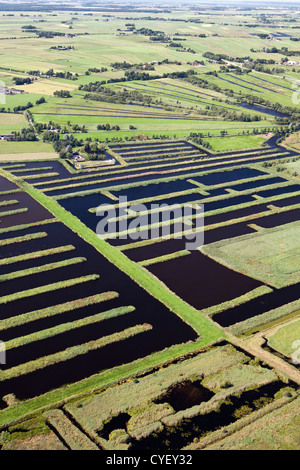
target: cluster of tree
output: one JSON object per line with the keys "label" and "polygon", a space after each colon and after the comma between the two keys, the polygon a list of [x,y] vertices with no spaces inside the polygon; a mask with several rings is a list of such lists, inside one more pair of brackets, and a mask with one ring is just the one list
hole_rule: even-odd
{"label": "cluster of tree", "polygon": [[200,145],[205,148],[210,149],[212,149],[212,147],[210,143],[204,140],[203,139],[203,134],[201,133],[190,133],[189,138],[189,140],[196,143],[196,144]]}
{"label": "cluster of tree", "polygon": [[107,68],[103,67],[99,68],[90,68],[89,67],[88,72],[95,73],[106,72],[107,70]]}
{"label": "cluster of tree", "polygon": [[46,102],[46,99],[43,97],[42,97],[37,100],[36,101],[36,105],[38,105],[42,104]]}
{"label": "cluster of tree", "polygon": [[182,48],[183,47],[181,43],[171,41],[169,44],[169,47],[180,48]]}
{"label": "cluster of tree", "polygon": [[80,152],[84,153],[85,157],[90,160],[105,160],[106,156],[105,152],[106,146],[104,143],[99,143],[98,141],[92,142],[90,141],[92,140],[87,139],[84,143],[82,149],[81,147]]}
{"label": "cluster of tree", "polygon": [[[49,130],[47,130],[43,132],[43,141],[46,142],[54,142],[59,141],[60,137],[58,133],[58,132],[53,131]],[[40,126],[37,124],[36,123],[36,128],[39,133],[41,130]]]}
{"label": "cluster of tree", "polygon": [[32,32],[38,29],[37,28],[37,27],[33,25],[25,25],[20,28],[26,32]]}
{"label": "cluster of tree", "polygon": [[166,36],[162,35],[158,35],[156,36],[150,36],[149,39],[150,41],[155,42],[167,42],[168,40]]}
{"label": "cluster of tree", "polygon": [[134,67],[134,65],[129,63],[125,61],[121,62],[115,62],[110,64],[111,67],[118,70],[123,70],[128,69]]}
{"label": "cluster of tree", "polygon": [[121,91],[116,92],[108,88],[99,87],[95,90],[97,94],[90,93],[85,95],[84,98],[96,101],[102,101],[112,103],[127,103],[136,102],[148,105],[153,102],[150,96],[144,94],[137,91],[129,91],[125,88]]}
{"label": "cluster of tree", "polygon": [[87,129],[85,125],[80,126],[79,124],[74,124],[72,125],[70,121],[68,121],[66,126],[62,126],[59,124],[54,123],[53,121],[49,121],[49,123],[45,124],[43,124],[37,123],[35,127],[38,132],[40,132],[45,129],[47,130],[47,134],[45,131],[42,137],[46,139],[47,142],[49,136],[50,141],[56,140],[59,138],[59,134],[69,134],[71,130],[73,134],[74,133],[88,133]]}
{"label": "cluster of tree", "polygon": [[126,70],[132,68],[138,69],[155,70],[154,67],[154,65],[150,63],[148,64],[141,63],[139,64],[131,64],[125,61],[121,62],[117,62],[111,63],[111,67],[117,70]]}
{"label": "cluster of tree", "polygon": [[70,91],[66,90],[57,90],[54,92],[54,96],[56,96],[62,98],[70,98],[71,96]]}
{"label": "cluster of tree", "polygon": [[157,30],[153,30],[149,28],[141,28],[137,30],[136,29],[136,33],[141,35],[150,36],[165,36],[165,33],[162,31]]}
{"label": "cluster of tree", "polygon": [[[38,37],[43,38],[49,38],[60,37],[64,37],[65,35],[65,33],[61,32],[47,31],[37,30],[33,31],[36,33]],[[74,35],[70,34],[67,35],[70,37],[74,37]]]}
{"label": "cluster of tree", "polygon": [[237,59],[224,54],[219,54],[212,52],[208,51],[204,53],[203,56],[204,57],[212,61],[215,61],[220,62],[224,60],[232,61]]}
{"label": "cluster of tree", "polygon": [[[136,80],[149,80],[165,78],[175,78],[173,79],[187,78],[195,74],[195,71],[193,69],[183,72],[177,72],[165,73],[162,75],[151,75],[145,72],[131,71],[126,71],[124,77],[118,78],[114,78],[106,80],[99,81],[85,85],[80,85],[78,90],[91,91],[96,91],[96,89],[93,89],[95,84],[96,87],[111,83],[117,83]],[[173,64],[181,65],[181,62],[175,61],[169,61],[166,59],[158,64]]]}
{"label": "cluster of tree", "polygon": [[27,128],[23,128],[18,132],[15,131],[11,134],[13,134],[9,139],[9,141],[35,141],[38,139],[37,138],[33,129],[31,127]]}
{"label": "cluster of tree", "polygon": [[157,78],[160,75],[151,75],[150,77],[150,74],[146,72],[140,72],[132,70],[130,71],[126,71],[125,74],[127,81],[142,80],[148,80]]}
{"label": "cluster of tree", "polygon": [[50,49],[55,50],[74,50],[74,46],[63,46],[59,45],[57,46],[51,46]]}
{"label": "cluster of tree", "polygon": [[54,71],[51,67],[46,73],[47,76],[53,77],[66,79],[71,80],[77,80],[78,74],[73,74],[69,71],[59,72],[54,72]]}
{"label": "cluster of tree", "polygon": [[[52,133],[57,135],[55,136],[57,137],[53,136],[52,144],[55,152],[59,153],[60,158],[72,158],[73,156],[73,148],[75,147],[79,147],[83,145],[83,140],[81,139],[79,140],[74,137],[73,134],[65,134],[62,139],[56,133]],[[50,139],[47,141],[51,141]]]}
{"label": "cluster of tree", "polygon": [[60,78],[71,80],[77,80],[78,78],[78,73],[73,74],[69,71],[61,72],[54,72],[54,71],[53,67],[46,72],[45,73],[40,71],[41,70],[32,70],[27,73],[30,74],[28,75],[40,77],[38,76],[44,76]]}
{"label": "cluster of tree", "polygon": [[32,79],[28,77],[13,77],[12,80],[14,81],[15,85],[19,85],[30,84],[32,83]]}
{"label": "cluster of tree", "polygon": [[119,131],[120,129],[121,128],[117,125],[112,126],[108,123],[106,124],[101,124],[97,125],[97,130],[104,130],[108,131],[111,130],[115,130]]}
{"label": "cluster of tree", "polygon": [[15,114],[16,113],[17,113],[21,111],[24,111],[34,106],[33,105],[31,102],[29,102],[25,105],[20,105],[13,108]]}
{"label": "cluster of tree", "polygon": [[300,51],[298,50],[290,50],[286,47],[281,47],[279,50],[277,47],[273,47],[271,48],[264,48],[260,51],[256,51],[258,52],[271,53],[276,53],[284,55],[288,57],[291,56],[298,56],[300,55]]}

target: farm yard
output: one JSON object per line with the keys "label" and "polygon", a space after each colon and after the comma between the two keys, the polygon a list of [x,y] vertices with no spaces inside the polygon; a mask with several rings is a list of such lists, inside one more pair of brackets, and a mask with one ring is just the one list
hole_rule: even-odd
{"label": "farm yard", "polygon": [[207,449],[299,449],[297,409],[299,405],[300,222],[299,129],[300,109],[296,99],[300,59],[297,32],[299,20],[298,9],[267,10],[262,6],[245,11],[231,7],[154,6],[104,8],[49,4],[43,11],[13,9],[11,14],[0,8],[0,41],[2,45],[0,78],[0,450],[27,450],[184,451]]}

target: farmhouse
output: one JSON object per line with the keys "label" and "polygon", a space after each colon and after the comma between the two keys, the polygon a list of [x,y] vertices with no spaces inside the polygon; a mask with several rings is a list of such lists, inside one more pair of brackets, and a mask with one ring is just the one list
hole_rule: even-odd
{"label": "farmhouse", "polygon": [[300,64],[299,61],[294,61],[290,60],[286,62],[285,61],[285,65],[292,66],[298,65]]}
{"label": "farmhouse", "polygon": [[5,92],[7,95],[24,94],[25,92],[25,91],[21,89],[10,88],[9,90],[7,87]]}
{"label": "farmhouse", "polygon": [[0,140],[7,140],[13,136],[13,134],[0,134]]}
{"label": "farmhouse", "polygon": [[194,67],[203,67],[203,64],[202,64],[196,60],[197,61],[192,62],[191,66],[192,65]]}

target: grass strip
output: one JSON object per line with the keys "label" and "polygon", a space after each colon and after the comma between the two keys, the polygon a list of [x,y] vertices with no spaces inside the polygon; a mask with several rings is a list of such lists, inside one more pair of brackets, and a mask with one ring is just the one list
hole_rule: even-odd
{"label": "grass strip", "polygon": [[268,286],[263,285],[256,288],[249,292],[231,300],[222,303],[199,311],[204,315],[214,315],[216,314],[237,306],[266,294],[273,292],[272,288]]}
{"label": "grass strip", "polygon": [[0,207],[5,206],[17,204],[20,202],[17,200],[7,200],[9,201],[4,201],[0,202]]}
{"label": "grass strip", "polygon": [[186,250],[182,250],[170,254],[157,257],[145,260],[138,263],[140,266],[144,266],[144,267],[162,262],[163,262],[191,254],[190,251]]}
{"label": "grass strip", "polygon": [[59,435],[63,442],[67,443],[68,447],[72,450],[86,450],[99,451],[98,446],[85,434],[66,416],[62,410],[54,410],[46,413],[45,415],[47,422],[47,424],[50,423],[50,426],[55,429],[55,433]]}
{"label": "grass strip", "polygon": [[4,228],[0,229],[0,235],[4,233],[9,233],[15,231],[19,231],[34,227],[37,227],[43,225],[49,224],[54,222],[58,222],[58,220],[53,217],[51,219],[47,219],[40,221],[35,222],[28,224],[22,224],[14,226]]}
{"label": "grass strip", "polygon": [[0,331],[2,331],[42,319],[48,317],[50,317],[86,307],[92,305],[104,302],[116,298],[120,295],[116,292],[112,291],[108,291],[103,293],[81,299],[78,299],[61,304],[56,305],[23,314],[5,319],[0,320]]}
{"label": "grass strip", "polygon": [[256,329],[264,325],[267,325],[272,322],[276,322],[276,320],[284,321],[285,316],[292,314],[294,312],[298,312],[300,308],[300,298],[298,300],[291,302],[271,310],[267,311],[262,314],[254,316],[243,321],[236,323],[226,328],[229,332],[237,336],[241,335],[251,329]]}
{"label": "grass strip", "polygon": [[43,340],[63,333],[69,331],[89,325],[100,322],[123,315],[133,312],[136,308],[132,306],[125,306],[116,308],[90,316],[71,322],[64,323],[54,327],[43,330],[24,336],[16,338],[6,342],[5,345],[6,351],[15,348],[17,348],[30,343]]}
{"label": "grass strip", "polygon": [[43,265],[18,271],[11,272],[6,274],[0,275],[0,283],[3,282],[28,276],[57,269],[84,262],[87,260],[83,257],[76,257],[78,258],[73,258]]}
{"label": "grass strip", "polygon": [[0,212],[0,218],[2,218],[8,216],[14,215],[26,212],[28,212],[28,208],[21,208],[19,209],[18,209],[7,211]]}
{"label": "grass strip", "polygon": [[25,363],[4,371],[0,371],[0,381],[2,382],[17,377],[29,374],[38,370],[43,369],[52,365],[70,360],[80,356],[88,354],[88,352],[102,348],[108,345],[128,339],[141,333],[143,333],[152,329],[152,325],[146,324],[138,324],[134,326],[113,334],[105,336],[99,339],[71,347],[57,353],[47,356]]}
{"label": "grass strip", "polygon": [[53,173],[38,174],[25,176],[19,178],[23,178],[27,180],[34,179],[38,179],[50,177],[59,176],[59,173],[55,172],[51,172]]}
{"label": "grass strip", "polygon": [[48,234],[45,232],[38,232],[36,233],[30,234],[13,238],[8,239],[0,240],[0,247],[16,243],[20,243],[25,241],[29,241],[46,237]]}
{"label": "grass strip", "polygon": [[55,248],[43,250],[35,252],[27,253],[22,255],[9,257],[10,258],[5,258],[0,260],[0,266],[12,264],[28,260],[40,258],[46,256],[48,256],[66,252],[76,249],[73,245],[65,245],[67,246],[62,246]]}
{"label": "grass strip", "polygon": [[18,292],[0,297],[0,304],[4,304],[15,301],[20,299],[27,298],[32,296],[54,291],[60,289],[74,286],[82,283],[91,281],[96,280],[101,276],[94,274],[70,279],[51,284],[45,285],[35,288],[30,289],[23,291]]}
{"label": "grass strip", "polygon": [[0,196],[10,195],[13,194],[21,192],[21,189],[17,188],[19,189],[8,190],[2,191],[0,191]]}
{"label": "grass strip", "polygon": [[10,169],[19,168],[23,168],[27,166],[24,164],[12,164],[14,165],[9,164],[7,165],[5,165],[1,166],[2,169],[10,171]]}
{"label": "grass strip", "polygon": [[[39,171],[48,171],[53,169],[53,167],[44,167],[40,168],[31,168],[19,169],[13,170],[14,175],[15,174],[22,173],[27,173]],[[9,172],[11,168],[7,168],[7,169]]]}

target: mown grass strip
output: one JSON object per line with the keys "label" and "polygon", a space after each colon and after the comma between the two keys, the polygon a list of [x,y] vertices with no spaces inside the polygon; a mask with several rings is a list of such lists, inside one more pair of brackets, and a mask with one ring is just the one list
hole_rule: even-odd
{"label": "mown grass strip", "polygon": [[22,236],[12,238],[1,240],[0,241],[0,247],[16,243],[21,243],[27,241],[31,241],[31,240],[43,238],[47,236],[48,234],[45,232],[39,232],[35,233]]}
{"label": "mown grass strip", "polygon": [[1,201],[0,203],[0,207],[4,206],[15,205],[13,204],[17,204],[20,202],[17,200],[10,200],[6,201]]}
{"label": "mown grass strip", "polygon": [[[7,216],[17,215],[18,214],[28,212],[29,209],[25,207],[26,208],[23,208],[7,211],[0,212],[0,219]],[[1,219],[0,221],[1,223]]]}
{"label": "mown grass strip", "polygon": [[299,316],[300,302],[300,298],[298,300],[291,302],[271,310],[269,310],[261,314],[253,316],[243,321],[235,323],[226,328],[229,332],[236,336],[242,335],[246,333],[250,330],[257,329],[260,327],[268,325],[271,323],[274,324],[272,325],[283,322],[287,316],[293,314],[295,311],[297,317]]}
{"label": "mown grass strip", "polygon": [[138,263],[140,266],[144,266],[144,267],[162,262],[163,262],[191,254],[190,251],[186,250],[182,250],[170,254],[157,257],[145,260]]}
{"label": "mown grass strip", "polygon": [[55,172],[51,172],[53,173],[38,174],[25,176],[19,178],[29,180],[34,179],[38,179],[52,177],[59,176],[59,173]]}
{"label": "mown grass strip", "polygon": [[43,330],[24,336],[13,339],[5,343],[6,351],[12,349],[17,348],[30,343],[43,340],[63,333],[69,331],[89,325],[97,323],[124,315],[133,312],[136,308],[132,306],[123,306],[106,311],[71,322],[63,323],[54,327]]}
{"label": "mown grass strip", "polygon": [[15,301],[20,299],[27,298],[32,296],[54,291],[60,289],[70,287],[86,282],[97,280],[101,276],[94,274],[92,275],[83,276],[76,278],[70,279],[51,284],[45,285],[35,288],[30,289],[23,291],[18,292],[0,297],[0,304],[4,304]]}
{"label": "mown grass strip", "polygon": [[[13,170],[14,175],[15,174],[24,173],[30,173],[38,171],[48,171],[53,169],[53,167],[43,167],[39,168],[31,168],[19,169]],[[8,170],[9,171],[11,168],[8,169]]]}
{"label": "mown grass strip", "polygon": [[21,189],[20,188],[16,188],[18,189],[8,190],[0,191],[0,196],[4,196],[13,194],[21,192]]}
{"label": "mown grass strip", "polygon": [[146,332],[152,329],[152,325],[146,324],[138,324],[134,326],[113,334],[105,336],[99,339],[68,348],[60,352],[31,361],[4,371],[0,371],[0,380],[1,382],[37,371],[58,363],[64,362],[86,354],[90,351],[96,350],[117,342],[120,342],[142,333]]}
{"label": "mown grass strip", "polygon": [[249,292],[231,300],[222,303],[199,311],[204,315],[214,315],[216,314],[237,306],[266,294],[273,292],[273,290],[270,286],[263,285],[256,288]]}
{"label": "mown grass strip", "polygon": [[119,297],[119,293],[112,291],[108,291],[103,293],[81,299],[78,299],[49,307],[26,313],[12,317],[6,319],[0,320],[0,331],[2,331],[32,322],[45,318],[50,317],[68,312],[111,300]]}
{"label": "mown grass strip", "polygon": [[22,224],[4,228],[0,229],[0,235],[5,233],[9,233],[15,231],[19,231],[34,227],[37,227],[55,222],[59,222],[58,221],[56,218],[52,217],[51,219],[45,219],[41,221],[34,222],[29,224]]}
{"label": "mown grass strip", "polygon": [[24,277],[49,271],[62,268],[81,263],[86,261],[86,258],[82,257],[76,257],[78,258],[73,258],[53,263],[49,263],[44,265],[39,266],[9,273],[0,275],[0,283],[3,282]]}
{"label": "mown grass strip", "polygon": [[2,169],[7,170],[9,171],[10,169],[19,168],[26,168],[26,164],[16,164],[10,165],[12,164],[9,164],[1,166]]}
{"label": "mown grass strip", "polygon": [[0,266],[8,265],[20,262],[52,255],[63,253],[74,250],[76,248],[72,245],[64,245],[66,246],[61,246],[56,248],[48,249],[35,252],[27,253],[26,253],[22,255],[9,257],[10,258],[5,258],[0,260]]}

